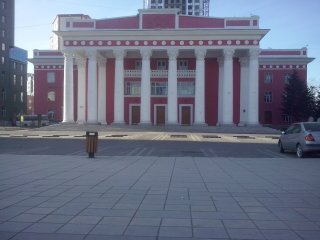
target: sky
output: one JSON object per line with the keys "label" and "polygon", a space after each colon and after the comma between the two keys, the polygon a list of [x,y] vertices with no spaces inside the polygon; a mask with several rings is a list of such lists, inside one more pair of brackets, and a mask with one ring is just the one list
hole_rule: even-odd
{"label": "sky", "polygon": [[[210,0],[210,16],[215,17],[248,17],[252,15],[258,15],[260,18],[260,29],[270,29],[269,33],[264,37],[260,43],[260,48],[285,49],[300,49],[304,47],[308,47],[308,56],[316,59],[308,65],[308,84],[314,86],[320,86],[320,16],[319,12],[320,8],[320,0]],[[33,49],[50,49],[49,41],[52,34],[52,23],[56,15],[61,14],[86,14],[94,19],[118,17],[136,15],[139,9],[143,8],[143,0],[35,0],[15,0],[16,9],[15,30],[15,45],[28,51],[29,58],[31,58],[33,53]],[[29,63],[28,71],[33,73],[33,65]]]}

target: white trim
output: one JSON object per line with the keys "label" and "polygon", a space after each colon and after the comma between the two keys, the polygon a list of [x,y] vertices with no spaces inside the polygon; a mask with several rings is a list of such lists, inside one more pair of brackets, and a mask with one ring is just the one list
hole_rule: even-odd
{"label": "white trim", "polygon": [[[141,110],[141,105],[140,104],[132,103],[130,104],[129,105],[129,125],[132,125],[132,107],[135,106],[139,106]],[[141,116],[140,117],[141,119]]]}
{"label": "white trim", "polygon": [[167,109],[167,104],[154,104],[154,125],[158,125],[157,120],[157,107],[160,106],[165,106],[165,126],[167,123],[168,118]]}
{"label": "white trim", "polygon": [[190,125],[193,125],[193,104],[179,104],[179,124],[182,125],[182,107],[187,106],[191,107],[190,108]]}

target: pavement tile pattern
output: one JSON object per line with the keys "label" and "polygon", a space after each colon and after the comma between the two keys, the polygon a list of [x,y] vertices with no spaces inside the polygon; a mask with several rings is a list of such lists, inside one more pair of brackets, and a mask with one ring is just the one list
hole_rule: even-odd
{"label": "pavement tile pattern", "polygon": [[31,239],[68,240],[130,239],[155,240],[183,239],[274,240],[320,240],[320,159],[316,158],[299,159],[295,158],[249,158],[167,157],[118,156],[90,158],[83,156],[34,156],[0,155],[0,239],[25,240]]}

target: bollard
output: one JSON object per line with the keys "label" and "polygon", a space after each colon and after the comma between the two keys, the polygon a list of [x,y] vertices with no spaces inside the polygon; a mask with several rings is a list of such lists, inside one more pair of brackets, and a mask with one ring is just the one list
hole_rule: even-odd
{"label": "bollard", "polygon": [[94,154],[97,152],[98,138],[98,132],[91,132],[87,131],[86,134],[86,150],[88,154],[89,158],[94,158]]}

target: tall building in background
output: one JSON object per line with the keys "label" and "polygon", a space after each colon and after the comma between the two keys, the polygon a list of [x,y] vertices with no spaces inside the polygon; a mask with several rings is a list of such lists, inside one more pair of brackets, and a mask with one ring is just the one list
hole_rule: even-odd
{"label": "tall building in background", "polygon": [[186,15],[207,16],[209,16],[209,4],[210,0],[144,0],[144,7],[147,8],[155,9],[168,8],[177,8],[181,10],[180,14]]}
{"label": "tall building in background", "polygon": [[27,51],[14,46],[14,29],[15,7],[15,0],[0,0],[0,16],[1,20],[0,31],[1,32],[0,39],[1,48],[0,51],[1,60],[0,65],[0,125],[10,125],[15,122],[17,115],[26,113],[27,104],[27,96],[26,92],[27,84]]}

